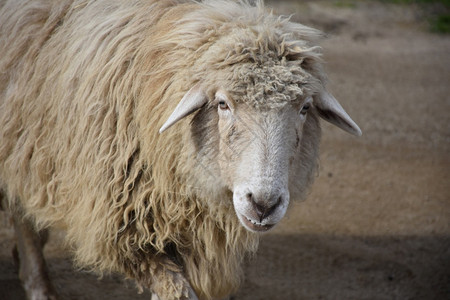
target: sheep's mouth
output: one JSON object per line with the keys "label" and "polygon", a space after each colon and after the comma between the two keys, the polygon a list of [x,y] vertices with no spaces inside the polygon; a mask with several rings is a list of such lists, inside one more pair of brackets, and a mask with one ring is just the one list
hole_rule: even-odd
{"label": "sheep's mouth", "polygon": [[241,220],[242,220],[245,226],[251,230],[258,232],[264,232],[269,230],[275,226],[275,224],[269,224],[259,223],[249,218],[244,215],[243,214]]}

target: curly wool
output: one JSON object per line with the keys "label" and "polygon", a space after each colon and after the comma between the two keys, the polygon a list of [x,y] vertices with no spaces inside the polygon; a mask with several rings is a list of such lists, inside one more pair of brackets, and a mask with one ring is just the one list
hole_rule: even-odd
{"label": "curly wool", "polygon": [[[0,137],[0,187],[7,195],[12,208],[20,208],[41,227],[60,226],[67,230],[67,240],[73,247],[77,263],[98,272],[123,272],[168,300],[187,294],[177,283],[173,274],[182,271],[202,300],[226,296],[240,285],[244,256],[257,251],[258,235],[247,231],[240,225],[233,208],[229,191],[204,191],[197,182],[215,184],[213,176],[208,177],[195,159],[196,147],[190,142],[191,132],[188,121],[159,136],[158,130],[187,90],[201,80],[207,87],[227,86],[232,95],[252,105],[275,106],[304,97],[325,80],[317,63],[320,49],[308,45],[317,36],[317,32],[266,12],[259,1],[256,8],[245,2],[217,1],[115,1],[61,0],[18,1],[12,0],[3,4],[0,13]],[[316,163],[318,134],[311,134],[305,145],[306,176],[301,181],[307,186]],[[214,139],[204,141],[203,151],[215,151]],[[306,126],[318,131],[317,121],[312,118]]]}

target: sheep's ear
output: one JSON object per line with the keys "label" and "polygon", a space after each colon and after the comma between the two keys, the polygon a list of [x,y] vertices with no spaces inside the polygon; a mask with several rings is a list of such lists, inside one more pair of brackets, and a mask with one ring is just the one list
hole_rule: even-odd
{"label": "sheep's ear", "polygon": [[207,97],[199,83],[193,87],[186,93],[170,116],[161,128],[160,127],[159,133],[163,132],[170,127],[183,118],[194,112],[203,106],[207,101]]}
{"label": "sheep's ear", "polygon": [[314,105],[316,108],[320,117],[329,122],[337,126],[345,131],[349,133],[357,136],[361,136],[362,132],[358,126],[350,117],[345,111],[339,103],[332,95],[325,91],[321,91],[318,95],[314,96]]}

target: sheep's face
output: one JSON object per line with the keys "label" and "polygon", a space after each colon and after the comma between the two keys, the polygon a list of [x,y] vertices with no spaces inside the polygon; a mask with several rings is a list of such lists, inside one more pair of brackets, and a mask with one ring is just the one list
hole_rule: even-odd
{"label": "sheep's face", "polygon": [[203,175],[196,178],[198,191],[206,190],[205,195],[211,195],[220,190],[232,191],[232,200],[236,214],[243,226],[251,231],[260,232],[269,230],[281,220],[285,214],[291,198],[299,198],[305,193],[315,168],[320,131],[317,115],[356,135],[361,133],[359,129],[333,97],[325,91],[320,91],[316,94],[303,96],[274,105],[252,105],[222,87],[207,93],[201,85],[196,85],[185,95],[167,121],[161,128],[161,132],[191,113],[198,110],[191,122],[191,131],[190,138],[194,145],[196,162],[194,168],[201,168],[194,173]]}
{"label": "sheep's face", "polygon": [[221,177],[228,189],[233,192],[233,202],[236,213],[241,223],[248,229],[252,231],[266,231],[270,229],[282,219],[286,212],[290,197],[289,176],[296,176],[295,171],[300,169],[297,165],[301,163],[301,153],[300,148],[303,128],[312,104],[312,97],[306,97],[279,107],[272,108],[251,106],[244,102],[238,101],[224,90],[220,90],[215,93],[214,105],[217,110],[218,120],[217,125],[219,138],[218,161]]}

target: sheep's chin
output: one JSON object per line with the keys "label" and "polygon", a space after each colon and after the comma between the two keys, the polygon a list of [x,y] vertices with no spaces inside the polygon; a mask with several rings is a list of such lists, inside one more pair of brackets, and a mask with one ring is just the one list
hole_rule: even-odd
{"label": "sheep's chin", "polygon": [[251,218],[249,218],[244,215],[237,212],[236,212],[238,216],[240,223],[248,230],[252,232],[258,232],[256,233],[266,232],[273,228],[276,224],[264,224],[254,221],[253,222]]}

